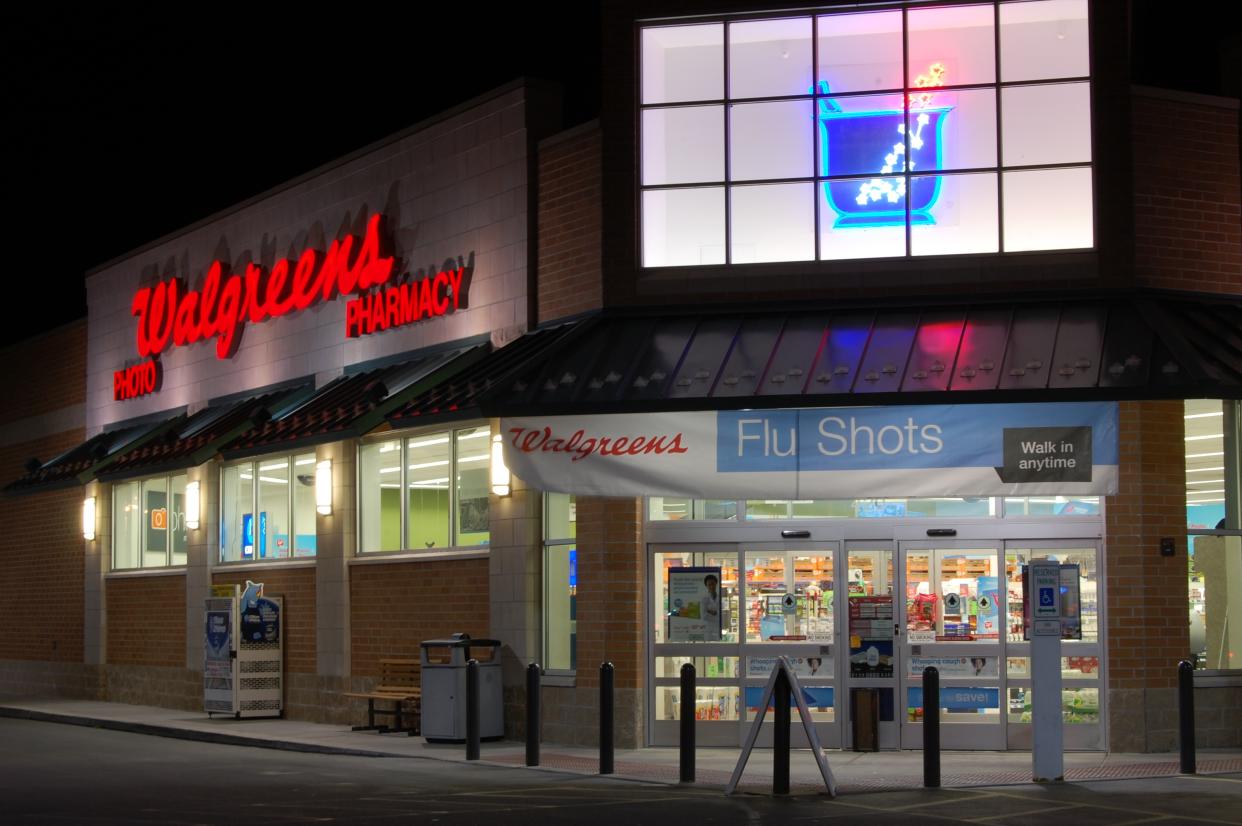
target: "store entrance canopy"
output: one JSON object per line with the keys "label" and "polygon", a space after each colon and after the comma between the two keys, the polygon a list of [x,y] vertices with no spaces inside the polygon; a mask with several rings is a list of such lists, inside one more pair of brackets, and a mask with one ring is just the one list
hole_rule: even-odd
{"label": "store entrance canopy", "polygon": [[1180,398],[1242,398],[1242,304],[1159,293],[1133,293],[1124,297],[1076,295],[1055,300],[902,306],[857,305],[787,311],[604,314],[584,322],[488,391],[479,406],[489,415],[515,416],[875,405],[995,403]]}
{"label": "store entrance canopy", "polygon": [[1131,297],[1075,296],[1064,300],[905,307],[856,306],[814,310],[725,313],[604,315],[583,323],[539,357],[529,360],[488,394],[483,409],[500,416],[507,463],[521,478],[542,489],[601,495],[659,494],[704,497],[848,498],[862,496],[1100,495],[1117,492],[1117,399],[1241,396],[1242,389],[1242,306],[1148,293]]}

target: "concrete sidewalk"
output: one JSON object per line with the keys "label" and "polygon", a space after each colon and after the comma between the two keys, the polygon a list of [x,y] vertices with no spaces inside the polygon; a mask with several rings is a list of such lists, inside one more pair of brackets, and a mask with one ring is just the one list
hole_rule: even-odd
{"label": "concrete sidewalk", "polygon": [[[0,700],[0,716],[88,726],[181,739],[295,751],[375,757],[405,757],[464,763],[466,750],[459,744],[429,744],[419,737],[351,731],[346,727],[280,719],[209,718],[206,713],[93,701],[55,700]],[[916,751],[866,753],[827,751],[827,757],[841,793],[921,788],[923,753]],[[1029,752],[943,752],[941,773],[943,787],[993,786],[1031,783],[1031,756]],[[1065,778],[1072,781],[1175,776],[1179,770],[1177,754],[1118,754],[1073,752],[1065,754]],[[679,775],[677,748],[647,748],[615,752],[615,777],[677,784]],[[593,775],[599,770],[597,749],[545,744],[541,747],[541,769]],[[726,748],[699,748],[696,757],[698,786],[724,787],[736,766],[741,750]],[[810,792],[823,788],[812,754],[797,749],[790,758],[792,792]],[[481,744],[481,763],[525,768],[525,748],[522,742],[505,741]],[[740,785],[746,791],[771,792],[771,750],[754,751]],[[1198,751],[1199,774],[1242,772],[1242,750]]]}

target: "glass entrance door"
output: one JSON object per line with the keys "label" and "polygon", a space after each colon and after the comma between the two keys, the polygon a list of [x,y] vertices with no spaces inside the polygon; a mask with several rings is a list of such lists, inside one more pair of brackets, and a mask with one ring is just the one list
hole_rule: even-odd
{"label": "glass entrance door", "polygon": [[[697,741],[703,745],[739,746],[758,710],[764,688],[778,657],[787,656],[796,672],[823,747],[840,747],[839,657],[836,636],[841,624],[836,543],[777,543],[757,545],[728,543],[654,546],[652,557],[652,744],[676,745],[682,702],[694,702]],[[680,669],[687,662],[696,668],[696,697],[680,697]],[[719,631],[702,632],[703,620],[711,616],[717,597],[709,593],[718,587]],[[759,738],[759,745],[771,745],[771,713]],[[802,727],[794,725],[792,743],[807,745]],[[718,586],[709,586],[708,579],[717,579]]]}
{"label": "glass entrance door", "polygon": [[[843,584],[846,591],[845,626],[842,636],[843,663],[842,670],[847,690],[843,702],[846,718],[842,734],[844,747],[854,747],[854,717],[865,727],[873,720],[878,720],[878,746],[882,749],[898,749],[902,706],[899,700],[899,676],[902,672],[898,602],[895,598],[901,591],[893,561],[892,542],[847,542]],[[865,728],[860,733],[860,745],[867,746]]]}
{"label": "glass entrance door", "polygon": [[1048,559],[1063,563],[1077,564],[1080,617],[1079,627],[1073,630],[1081,639],[1062,639],[1061,654],[1063,740],[1066,749],[1096,750],[1105,748],[1101,700],[1102,688],[1105,684],[1101,671],[1104,661],[1100,645],[1098,585],[1098,544],[1095,540],[1012,541],[1005,542],[1005,561],[1008,596],[1006,658],[1007,743],[1009,748],[1030,749],[1032,742],[1031,704],[1032,665],[1029,642],[1023,640],[1022,567],[1033,559]]}
{"label": "glass entrance door", "polygon": [[[900,692],[905,712],[900,737],[902,748],[921,748],[924,710],[928,702],[939,702],[942,746],[949,749],[1005,749],[1006,743],[1001,703],[1005,608],[1003,572],[998,542],[949,543],[903,542],[899,546],[904,593],[904,633],[898,643],[903,669]],[[927,666],[936,666],[940,676],[940,697],[935,700],[924,695],[921,675]]]}
{"label": "glass entrance door", "polygon": [[[779,543],[768,545],[743,547],[744,584],[741,653],[743,661],[743,735],[758,712],[764,688],[779,656],[787,656],[797,676],[822,746],[840,748],[839,659],[837,641],[841,584],[837,574],[836,543]],[[773,714],[768,713],[757,744],[771,746]],[[803,727],[794,724],[790,742],[797,746],[808,746]]]}

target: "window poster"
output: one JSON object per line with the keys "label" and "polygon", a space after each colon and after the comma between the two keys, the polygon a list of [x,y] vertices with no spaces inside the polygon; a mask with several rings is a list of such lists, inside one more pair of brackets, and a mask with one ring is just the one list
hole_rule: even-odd
{"label": "window poster", "polygon": [[849,596],[849,623],[850,641],[849,654],[850,676],[857,678],[891,678],[893,674],[893,598],[889,596]]}
{"label": "window poster", "polygon": [[232,614],[231,610],[208,610],[206,614],[205,659],[204,678],[231,680],[232,674]]}
{"label": "window poster", "polygon": [[722,597],[720,588],[721,567],[685,567],[668,569],[668,642],[718,641],[722,640],[722,625],[721,621]]}

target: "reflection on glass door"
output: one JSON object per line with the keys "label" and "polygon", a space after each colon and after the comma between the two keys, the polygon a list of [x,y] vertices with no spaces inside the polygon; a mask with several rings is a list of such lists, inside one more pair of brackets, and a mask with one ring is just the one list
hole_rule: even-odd
{"label": "reflection on glass door", "polygon": [[936,666],[941,680],[939,701],[942,741],[944,748],[981,749],[1004,748],[1005,739],[1001,708],[1001,661],[1003,657],[1003,600],[998,547],[993,542],[955,547],[949,544],[925,546],[905,542],[901,547],[905,577],[906,634],[903,642],[905,723],[902,729],[902,747],[920,748],[925,704],[921,675],[928,666]]}
{"label": "reflection on glass door", "polygon": [[[867,725],[873,713],[878,721],[878,746],[883,749],[898,748],[897,674],[900,668],[895,637],[897,626],[893,553],[890,543],[852,543],[847,546],[847,564],[845,586],[847,590],[847,634],[848,663],[845,669],[849,686],[847,712],[851,720],[856,716]],[[843,731],[847,746],[852,746],[852,724]],[[869,735],[860,734],[863,746]]]}
{"label": "reflection on glass door", "polygon": [[1099,644],[1099,622],[1097,548],[1095,542],[1027,542],[1006,542],[1005,563],[1008,596],[1006,662],[1007,743],[1010,748],[1030,748],[1032,739],[1030,645],[1023,637],[1022,567],[1034,559],[1047,559],[1078,565],[1081,639],[1062,639],[1061,655],[1063,740],[1066,749],[1101,749],[1105,747],[1101,720],[1102,654]]}
{"label": "reflection on glass door", "polygon": [[[677,743],[682,702],[693,702],[697,722],[696,738],[704,745],[736,745],[741,717],[740,664],[738,649],[740,613],[739,607],[738,555],[734,545],[715,546],[707,545],[684,550],[659,551],[653,555],[651,615],[654,649],[653,674],[653,745],[673,745]],[[720,613],[720,640],[705,641],[680,638],[678,631],[686,625],[672,621],[675,616],[688,616],[708,609],[707,601],[717,602]],[[670,592],[670,572],[685,568],[708,569],[701,579],[718,578],[710,587],[705,582],[701,601],[682,600],[680,606]],[[696,689],[694,698],[681,698],[680,670],[686,662],[694,665],[696,672]]]}
{"label": "reflection on glass door", "polygon": [[[759,711],[763,690],[779,656],[787,656],[796,673],[822,745],[832,747],[840,746],[840,734],[835,722],[839,719],[834,638],[837,629],[836,596],[839,591],[833,548],[827,547],[800,549],[779,546],[747,549],[743,552],[745,576],[744,605],[745,620],[742,653],[745,664],[743,719],[750,722]],[[766,722],[758,744],[771,744],[771,724]],[[794,745],[805,745],[805,735],[795,726],[792,735]]]}

